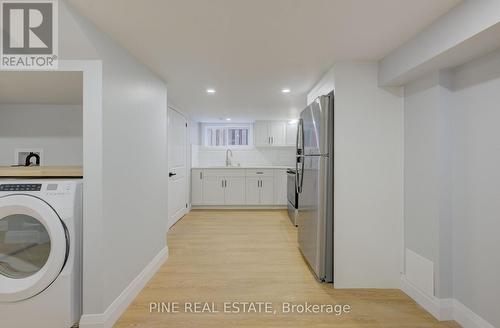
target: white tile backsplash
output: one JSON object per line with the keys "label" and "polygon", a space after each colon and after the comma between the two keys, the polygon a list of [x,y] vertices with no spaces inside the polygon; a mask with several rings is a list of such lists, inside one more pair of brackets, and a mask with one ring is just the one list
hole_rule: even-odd
{"label": "white tile backsplash", "polygon": [[[282,147],[278,148],[256,148],[248,150],[233,150],[233,157],[232,161],[234,165],[240,164],[242,166],[254,166],[258,165],[267,166],[295,166],[295,147]],[[192,167],[221,166],[225,165],[225,150],[210,150],[197,145],[192,145]]]}

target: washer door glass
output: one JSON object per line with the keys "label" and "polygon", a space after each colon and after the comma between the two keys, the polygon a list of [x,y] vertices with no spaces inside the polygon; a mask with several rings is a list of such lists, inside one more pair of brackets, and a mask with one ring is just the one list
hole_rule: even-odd
{"label": "washer door glass", "polygon": [[3,302],[16,302],[34,297],[50,286],[60,274],[64,266],[69,249],[69,241],[64,224],[51,206],[37,197],[25,195],[9,195],[0,198],[0,308]]}
{"label": "washer door glass", "polygon": [[46,229],[42,223],[36,219],[28,215],[20,214],[15,214],[0,219],[0,274],[13,279],[22,279],[31,276],[39,271],[45,265],[50,254],[51,245],[49,235]]}

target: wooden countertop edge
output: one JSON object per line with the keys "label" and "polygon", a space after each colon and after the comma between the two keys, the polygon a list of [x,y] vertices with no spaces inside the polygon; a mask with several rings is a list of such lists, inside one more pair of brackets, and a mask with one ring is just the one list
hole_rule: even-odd
{"label": "wooden countertop edge", "polygon": [[83,177],[83,171],[82,167],[74,166],[48,166],[44,167],[0,167],[0,178],[79,178]]}

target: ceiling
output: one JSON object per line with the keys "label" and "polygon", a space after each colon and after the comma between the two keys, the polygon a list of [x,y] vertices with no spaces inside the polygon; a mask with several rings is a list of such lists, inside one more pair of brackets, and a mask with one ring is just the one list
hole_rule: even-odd
{"label": "ceiling", "polygon": [[[209,0],[69,0],[80,12],[139,59],[159,74],[168,84],[169,103],[197,120],[214,121],[228,117],[238,121],[261,119],[284,119],[296,117],[305,105],[306,94],[336,60],[379,60],[409,39],[460,2],[460,0]],[[217,92],[211,95],[206,93],[206,88],[214,88]],[[282,88],[291,88],[290,94],[282,94]]]}
{"label": "ceiling", "polygon": [[0,71],[0,104],[17,104],[58,105],[81,105],[83,102],[83,76],[81,72],[57,72],[41,71],[33,72],[11,71]]}

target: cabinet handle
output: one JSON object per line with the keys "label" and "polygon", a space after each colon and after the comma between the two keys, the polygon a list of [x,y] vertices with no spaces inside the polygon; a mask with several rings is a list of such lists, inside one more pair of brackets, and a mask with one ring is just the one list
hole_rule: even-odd
{"label": "cabinet handle", "polygon": [[203,178],[203,172],[200,172],[200,180],[204,179]]}
{"label": "cabinet handle", "polygon": [[227,180],[225,180],[225,188],[227,188]]}

